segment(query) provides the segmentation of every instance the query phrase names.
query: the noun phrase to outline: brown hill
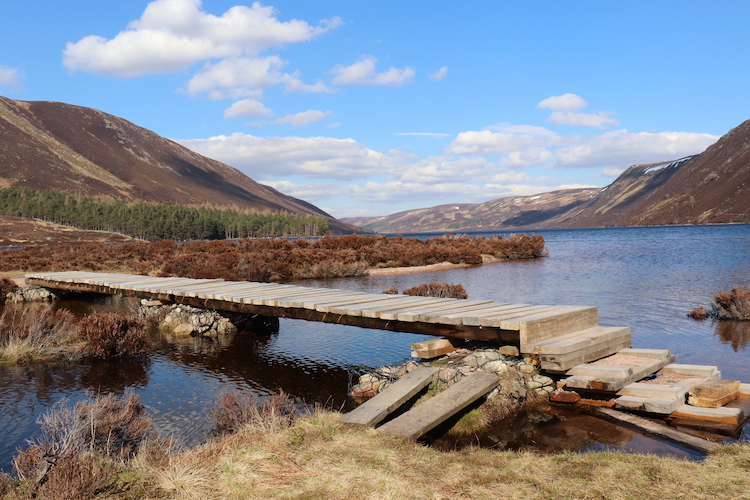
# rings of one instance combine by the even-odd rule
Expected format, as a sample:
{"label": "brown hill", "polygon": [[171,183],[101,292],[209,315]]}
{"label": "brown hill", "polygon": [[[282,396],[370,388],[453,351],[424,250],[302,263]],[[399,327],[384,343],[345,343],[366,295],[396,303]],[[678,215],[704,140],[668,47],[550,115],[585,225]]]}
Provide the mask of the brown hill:
{"label": "brown hill", "polygon": [[457,204],[414,210],[376,218],[350,218],[345,221],[381,232],[421,232],[428,231],[525,229],[650,225],[729,223],[750,223],[750,119],[732,130],[699,155],[689,156],[672,161],[631,166],[610,185],[602,189],[584,190],[566,190],[525,197],[503,198],[479,204]]}
{"label": "brown hill", "polygon": [[586,202],[599,192],[600,188],[583,188],[557,191],[528,196],[505,197],[478,204],[465,204],[443,205],[429,208],[412,210],[381,217],[363,217],[341,219],[345,222],[381,233],[433,232],[456,231],[489,231],[501,229],[521,229],[538,227],[549,219],[565,213]]}
{"label": "brown hill", "polygon": [[115,198],[166,203],[201,204],[324,216],[329,218],[332,231],[340,233],[352,232],[353,228],[334,219],[315,206],[259,184],[234,168],[196,153],[174,142],[125,120],[94,109],[56,102],[36,101],[15,101],[0,96],[0,187],[27,187],[39,189],[54,189],[87,196],[110,196]]}

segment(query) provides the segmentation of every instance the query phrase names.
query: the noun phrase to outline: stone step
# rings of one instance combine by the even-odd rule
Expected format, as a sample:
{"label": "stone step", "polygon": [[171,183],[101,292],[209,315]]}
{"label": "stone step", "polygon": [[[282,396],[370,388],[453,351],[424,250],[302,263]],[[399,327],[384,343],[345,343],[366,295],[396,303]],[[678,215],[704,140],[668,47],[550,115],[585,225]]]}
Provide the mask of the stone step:
{"label": "stone step", "polygon": [[615,399],[615,408],[620,409],[624,409],[632,411],[639,411],[667,415],[672,414],[678,408],[684,404],[684,400],[682,401],[675,399],[661,399],[645,397],[631,396],[626,395]]}

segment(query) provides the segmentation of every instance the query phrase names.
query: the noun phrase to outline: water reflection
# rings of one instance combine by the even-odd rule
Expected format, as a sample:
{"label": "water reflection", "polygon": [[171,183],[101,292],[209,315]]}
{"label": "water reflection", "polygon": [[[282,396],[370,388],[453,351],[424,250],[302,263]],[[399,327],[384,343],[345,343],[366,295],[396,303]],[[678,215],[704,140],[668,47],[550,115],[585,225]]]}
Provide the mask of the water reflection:
{"label": "water reflection", "polygon": [[722,344],[730,344],[735,352],[746,349],[750,340],[750,322],[746,321],[715,321],[715,334],[719,337]]}

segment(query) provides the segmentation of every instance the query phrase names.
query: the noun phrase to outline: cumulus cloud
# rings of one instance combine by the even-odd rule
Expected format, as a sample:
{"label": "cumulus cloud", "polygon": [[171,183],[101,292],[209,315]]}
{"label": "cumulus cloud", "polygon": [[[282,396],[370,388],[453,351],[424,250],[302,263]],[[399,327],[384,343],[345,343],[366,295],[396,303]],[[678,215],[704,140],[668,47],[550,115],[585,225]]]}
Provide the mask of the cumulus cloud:
{"label": "cumulus cloud", "polygon": [[645,132],[635,133],[623,129],[607,132],[599,136],[591,137],[578,144],[561,148],[556,151],[556,157],[560,166],[567,167],[586,167],[623,168],[635,164],[670,160],[702,152],[710,145],[718,140],[719,136],[697,133],[673,132],[649,133]]}
{"label": "cumulus cloud", "polygon": [[0,66],[0,85],[8,87],[15,87],[19,85],[21,77],[21,72],[17,69],[1,65]]}
{"label": "cumulus cloud", "polygon": [[222,135],[206,139],[178,140],[175,141],[205,156],[221,161],[241,170],[254,179],[271,179],[286,175],[296,175],[312,178],[345,179],[363,178],[392,172],[403,163],[402,159],[370,149],[352,139],[339,139],[327,137],[258,137],[241,133],[235,133],[229,136]]}
{"label": "cumulus cloud", "polygon": [[442,80],[446,77],[448,72],[448,66],[444,66],[440,68],[440,69],[433,73],[428,75],[429,78],[433,80],[438,81]]}
{"label": "cumulus cloud", "polygon": [[567,93],[562,95],[550,97],[539,102],[536,107],[542,109],[549,109],[555,111],[562,111],[571,112],[578,111],[588,106],[588,103],[578,95],[570,93]]}
{"label": "cumulus cloud", "polygon": [[450,134],[444,133],[421,132],[404,132],[400,133],[395,133],[395,135],[400,136],[414,136],[435,137],[450,137]]}
{"label": "cumulus cloud", "polygon": [[87,36],[76,42],[67,43],[63,55],[63,63],[68,69],[124,78],[143,75],[174,72],[186,69],[197,62],[215,58],[246,56],[255,56],[268,49],[291,43],[308,41],[343,24],[339,18],[323,20],[316,26],[300,20],[280,21],[274,8],[265,6],[258,2],[249,7],[240,5],[232,7],[219,17],[201,10],[201,0],[156,0],[148,4],[140,19],[132,22],[112,39],[94,35]]}
{"label": "cumulus cloud", "polygon": [[552,137],[557,135],[556,133],[544,127],[528,125],[515,125],[503,122],[486,127],[487,130],[512,134],[517,134],[547,137]]}
{"label": "cumulus cloud", "polygon": [[332,83],[342,85],[346,84],[355,85],[382,85],[399,86],[410,83],[413,79],[415,75],[413,68],[408,67],[401,69],[393,67],[379,74],[376,69],[376,58],[372,57],[364,57],[350,66],[336,65],[332,71],[336,76],[332,79]]}
{"label": "cumulus cloud", "polygon": [[224,113],[224,118],[245,117],[265,117],[271,115],[271,110],[265,107],[263,103],[253,99],[245,99],[233,103]]}
{"label": "cumulus cloud", "polygon": [[548,120],[551,124],[563,125],[579,126],[597,128],[603,129],[610,125],[615,126],[619,125],[619,121],[611,117],[609,113],[601,112],[597,114],[581,113],[558,111],[554,111]]}
{"label": "cumulus cloud", "polygon": [[326,118],[334,114],[330,111],[308,110],[306,111],[288,115],[274,120],[274,123],[279,124],[286,124],[296,126],[300,126]]}
{"label": "cumulus cloud", "polygon": [[544,138],[530,134],[517,134],[501,132],[495,132],[488,130],[481,131],[469,131],[459,133],[456,137],[450,144],[447,149],[450,154],[456,154],[460,155],[469,154],[504,154],[543,144]]}

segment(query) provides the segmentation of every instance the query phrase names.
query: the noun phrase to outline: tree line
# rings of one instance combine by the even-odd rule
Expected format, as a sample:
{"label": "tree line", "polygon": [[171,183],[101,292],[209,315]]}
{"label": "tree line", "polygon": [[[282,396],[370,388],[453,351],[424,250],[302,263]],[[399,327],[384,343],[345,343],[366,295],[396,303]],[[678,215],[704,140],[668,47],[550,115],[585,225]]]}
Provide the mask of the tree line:
{"label": "tree line", "polygon": [[328,220],[323,217],[285,213],[265,213],[224,208],[116,200],[104,200],[92,197],[79,196],[58,191],[23,188],[0,188],[0,214],[37,219],[87,230],[98,230],[121,233],[133,237],[149,241],[156,241],[168,239],[179,241],[251,238],[318,236],[324,234],[328,228]]}

